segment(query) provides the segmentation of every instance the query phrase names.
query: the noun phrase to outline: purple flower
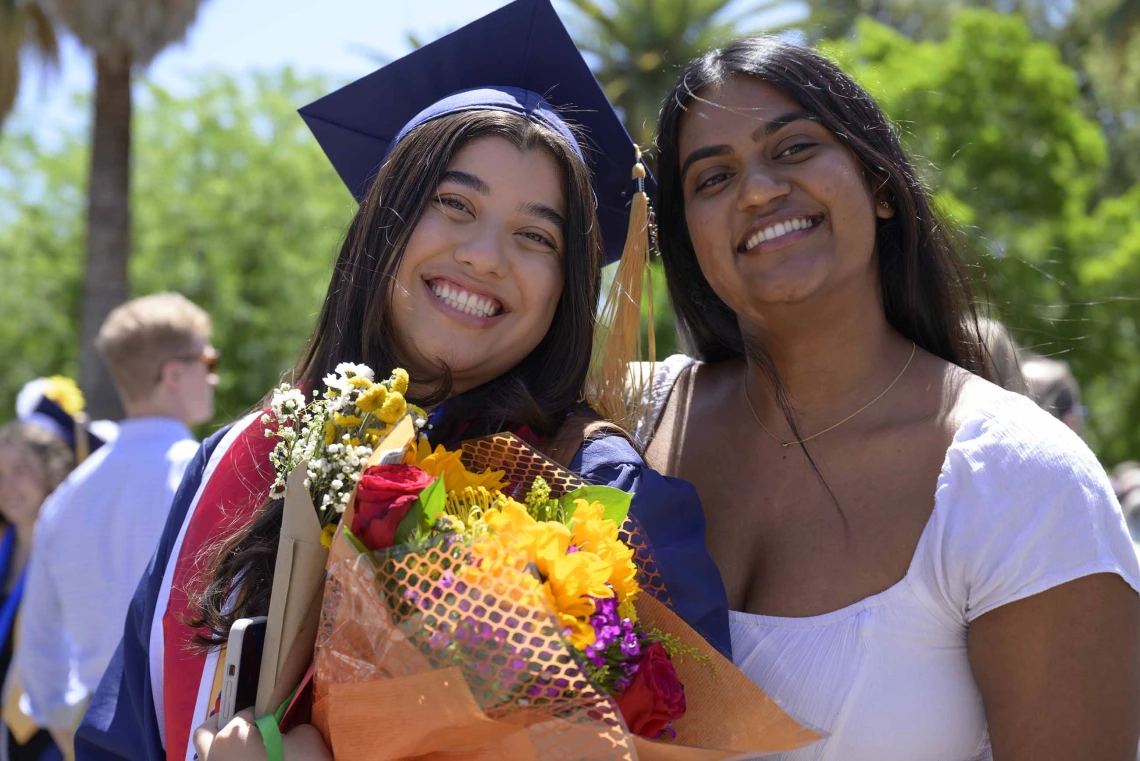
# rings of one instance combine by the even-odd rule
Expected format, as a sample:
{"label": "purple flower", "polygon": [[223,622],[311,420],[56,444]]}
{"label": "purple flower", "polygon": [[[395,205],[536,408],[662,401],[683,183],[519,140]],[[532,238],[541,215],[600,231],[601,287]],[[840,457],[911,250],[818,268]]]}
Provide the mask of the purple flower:
{"label": "purple flower", "polygon": [[641,653],[641,643],[636,633],[632,631],[627,631],[622,635],[621,642],[621,650],[623,657],[630,659],[637,658]]}

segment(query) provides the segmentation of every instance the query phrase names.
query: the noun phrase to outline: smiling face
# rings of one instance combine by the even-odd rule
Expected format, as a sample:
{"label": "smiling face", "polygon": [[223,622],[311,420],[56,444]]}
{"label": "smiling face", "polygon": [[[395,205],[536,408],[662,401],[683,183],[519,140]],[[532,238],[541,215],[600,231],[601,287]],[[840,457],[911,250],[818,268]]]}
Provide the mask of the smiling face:
{"label": "smiling face", "polygon": [[0,444],[0,514],[8,523],[22,525],[34,521],[41,504],[49,494],[46,485],[46,471],[43,464],[24,446],[14,443]]}
{"label": "smiling face", "polygon": [[857,159],[842,141],[779,89],[753,77],[735,76],[700,93],[680,123],[678,150],[686,223],[701,270],[718,296],[737,314],[745,315],[775,304],[798,304],[847,286],[876,289],[877,273],[874,262],[876,218],[892,217],[894,211],[879,204]]}
{"label": "smiling face", "polygon": [[562,170],[553,156],[544,149],[522,150],[504,138],[486,137],[471,142],[456,154],[410,237],[398,269],[392,295],[391,312],[401,356],[407,357],[414,375],[427,376],[438,374],[444,364],[451,371],[454,391],[461,392],[490,381],[514,367],[540,343],[550,327],[563,289],[566,217],[568,210]]}

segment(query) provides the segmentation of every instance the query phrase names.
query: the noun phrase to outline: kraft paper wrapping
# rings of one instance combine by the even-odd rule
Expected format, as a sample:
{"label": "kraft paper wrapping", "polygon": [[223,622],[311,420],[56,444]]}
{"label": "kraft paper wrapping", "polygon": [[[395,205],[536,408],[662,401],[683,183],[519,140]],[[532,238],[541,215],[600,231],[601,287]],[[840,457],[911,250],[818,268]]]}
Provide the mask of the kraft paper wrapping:
{"label": "kraft paper wrapping", "polygon": [[[686,691],[688,713],[675,723],[676,741],[651,741],[631,736],[613,699],[593,686],[564,640],[533,571],[517,559],[472,567],[469,546],[441,540],[413,550],[398,548],[379,553],[360,553],[341,532],[333,541],[316,645],[314,721],[339,761],[414,759],[582,759],[650,759],[654,761],[715,761],[799,748],[821,737],[798,723],[668,608],[663,589],[651,579],[636,605],[644,624],[675,636],[711,659],[716,675],[692,657],[675,664]],[[583,484],[580,479],[550,463],[511,435],[502,435],[463,444],[466,466],[504,469],[520,497],[536,473],[548,479],[555,496]],[[635,525],[626,525],[623,536],[642,554],[650,551]]]}
{"label": "kraft paper wrapping", "polygon": [[[304,483],[308,471],[303,462],[292,471],[287,480],[282,522],[255,707],[255,715],[259,717],[273,712],[287,699],[306,671],[311,661],[319,620],[329,552],[320,543],[322,527]],[[398,423],[378,446],[367,465],[372,465],[391,450],[403,451],[416,433],[410,417]],[[351,502],[342,519],[343,525],[351,525],[353,506]]]}

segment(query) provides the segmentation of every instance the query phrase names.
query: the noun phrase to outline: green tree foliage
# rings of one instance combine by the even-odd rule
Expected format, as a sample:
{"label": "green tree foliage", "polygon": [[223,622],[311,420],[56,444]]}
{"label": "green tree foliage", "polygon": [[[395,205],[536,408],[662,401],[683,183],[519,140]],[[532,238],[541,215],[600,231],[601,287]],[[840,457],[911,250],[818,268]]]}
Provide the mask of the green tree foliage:
{"label": "green tree foliage", "polygon": [[611,101],[622,113],[624,122],[634,140],[644,147],[651,144],[662,99],[672,86],[681,68],[690,60],[739,34],[744,24],[753,23],[763,14],[787,4],[787,0],[751,0],[742,5],[733,0],[568,0],[581,17],[575,29],[575,42],[596,59],[595,72]]}
{"label": "green tree foliage", "polygon": [[866,19],[858,21],[853,37],[820,45],[871,91],[897,125],[944,209],[952,214],[977,252],[994,315],[1007,321],[1024,347],[1068,360],[1086,389],[1092,413],[1089,438],[1107,463],[1140,453],[1140,358],[1135,337],[1140,302],[1128,296],[1140,293],[1140,227],[1133,220],[1140,196],[1135,189],[1119,197],[1103,197],[1102,182],[1109,157],[1102,127],[1087,117],[1077,74],[1063,62],[1056,46],[1035,38],[1024,18],[973,9],[956,15],[944,40],[917,42],[888,27]]}
{"label": "green tree foliage", "polygon": [[[214,321],[214,341],[223,354],[216,423],[232,419],[256,402],[290,366],[303,347],[322,300],[338,245],[355,204],[294,109],[329,90],[325,84],[286,71],[240,81],[221,75],[204,78],[194,94],[182,98],[150,86],[136,115],[131,278],[134,296],[167,289],[180,291],[209,311]],[[11,347],[0,370],[0,419],[11,418],[15,393],[25,381],[42,374],[78,372],[78,331],[83,271],[86,145],[78,136],[51,150],[18,133],[0,144],[0,307],[9,318],[0,322],[0,345]]]}

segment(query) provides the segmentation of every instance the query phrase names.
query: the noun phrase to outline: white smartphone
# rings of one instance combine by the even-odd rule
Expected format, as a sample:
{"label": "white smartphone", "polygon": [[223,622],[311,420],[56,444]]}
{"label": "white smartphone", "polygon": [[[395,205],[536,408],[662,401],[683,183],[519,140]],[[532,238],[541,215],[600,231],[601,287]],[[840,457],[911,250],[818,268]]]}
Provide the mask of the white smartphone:
{"label": "white smartphone", "polygon": [[267,616],[238,619],[232,626],[228,638],[222,691],[221,695],[218,726],[225,726],[237,712],[255,706],[267,621]]}

